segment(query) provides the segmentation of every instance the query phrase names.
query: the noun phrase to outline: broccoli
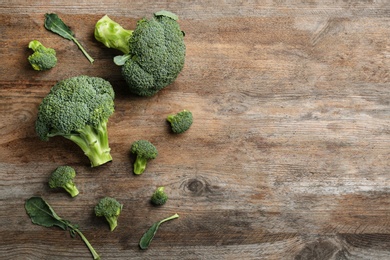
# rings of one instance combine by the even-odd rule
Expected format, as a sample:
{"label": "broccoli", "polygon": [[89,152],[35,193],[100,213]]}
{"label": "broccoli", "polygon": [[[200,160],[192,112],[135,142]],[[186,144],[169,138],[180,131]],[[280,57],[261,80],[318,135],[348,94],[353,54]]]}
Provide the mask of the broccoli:
{"label": "broccoli", "polygon": [[134,163],[134,173],[138,175],[143,173],[145,171],[148,160],[154,159],[158,156],[158,152],[155,146],[150,142],[146,140],[138,140],[133,143],[131,147],[131,152],[136,155],[136,159]]}
{"label": "broccoli", "polygon": [[191,112],[187,110],[184,110],[176,114],[174,114],[168,115],[167,120],[170,123],[172,131],[177,134],[183,133],[189,129],[193,122],[193,117]]}
{"label": "broccoli", "polygon": [[151,198],[151,202],[155,205],[162,205],[166,203],[168,199],[168,195],[165,193],[164,188],[165,187],[158,187],[153,194]]}
{"label": "broccoli", "polygon": [[72,197],[78,196],[79,192],[76,186],[75,187],[74,179],[76,175],[75,169],[69,166],[58,166],[55,171],[53,171],[49,179],[49,184],[50,188],[61,188],[65,189]]}
{"label": "broccoli", "polygon": [[89,159],[92,167],[101,165],[112,160],[109,147],[107,125],[109,117],[114,113],[114,90],[109,82],[99,77],[91,77],[82,75],[65,79],[53,86],[49,93],[43,100],[39,106],[37,119],[35,125],[36,131],[41,140],[47,141],[51,137],[58,136],[62,136],[72,141],[80,147]]}
{"label": "broccoli", "polygon": [[184,66],[186,47],[184,41],[184,32],[181,31],[177,21],[178,17],[173,13],[166,11],[161,11],[154,14],[154,17],[150,19],[144,18],[138,21],[136,27],[133,31],[124,29],[117,23],[113,21],[106,15],[96,23],[94,32],[95,38],[109,48],[114,48],[121,51],[126,55],[114,57],[114,62],[118,65],[122,66],[122,74],[132,93],[142,96],[152,96],[175,80]]}
{"label": "broccoli", "polygon": [[48,70],[54,67],[57,63],[56,51],[55,50],[51,48],[47,48],[38,41],[37,40],[33,40],[29,43],[28,47],[34,51],[34,53],[29,56],[28,60],[34,70],[40,71],[44,70]]}
{"label": "broccoli", "polygon": [[122,210],[123,206],[123,205],[118,202],[115,198],[109,197],[103,197],[95,207],[95,212],[96,216],[100,217],[104,216],[109,224],[110,228],[111,232],[112,231],[117,227],[118,223],[118,218]]}

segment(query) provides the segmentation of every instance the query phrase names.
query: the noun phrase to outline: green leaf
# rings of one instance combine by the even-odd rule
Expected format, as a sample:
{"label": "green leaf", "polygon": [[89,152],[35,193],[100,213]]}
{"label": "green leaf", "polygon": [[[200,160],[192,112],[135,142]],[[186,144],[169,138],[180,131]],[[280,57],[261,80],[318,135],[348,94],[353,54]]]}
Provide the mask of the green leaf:
{"label": "green leaf", "polygon": [[45,22],[44,24],[46,29],[51,31],[61,36],[66,39],[71,40],[75,39],[74,38],[74,33],[58,16],[58,15],[53,13],[49,14],[47,13],[45,16]]}
{"label": "green leaf", "polygon": [[30,217],[33,223],[41,226],[48,227],[57,226],[65,230],[69,229],[71,237],[75,237],[77,233],[86,245],[90,251],[94,259],[97,260],[101,258],[92,246],[87,239],[78,228],[78,225],[72,225],[70,221],[62,219],[57,215],[51,207],[45,200],[40,197],[31,197],[30,199],[26,200],[25,207],[27,213]]}
{"label": "green leaf", "polygon": [[51,13],[47,13],[46,15],[45,13],[45,18],[44,25],[46,29],[59,35],[66,39],[73,41],[83,53],[88,60],[93,64],[94,60],[86,51],[74,36],[74,32],[59,18],[57,14]]}
{"label": "green leaf", "polygon": [[66,222],[61,219],[54,211],[46,201],[39,197],[32,197],[25,202],[25,208],[33,223],[39,225],[46,227],[58,226],[64,230],[66,230],[68,226]]}
{"label": "green leaf", "polygon": [[141,249],[147,249],[151,243],[160,225],[165,222],[179,217],[179,215],[178,214],[174,214],[173,216],[166,218],[160,221],[156,222],[144,233],[139,242],[139,245]]}
{"label": "green leaf", "polygon": [[178,16],[175,14],[171,12],[164,10],[160,10],[162,11],[157,12],[153,15],[157,16],[155,17],[160,16],[164,16],[172,19],[176,21],[178,20]]}

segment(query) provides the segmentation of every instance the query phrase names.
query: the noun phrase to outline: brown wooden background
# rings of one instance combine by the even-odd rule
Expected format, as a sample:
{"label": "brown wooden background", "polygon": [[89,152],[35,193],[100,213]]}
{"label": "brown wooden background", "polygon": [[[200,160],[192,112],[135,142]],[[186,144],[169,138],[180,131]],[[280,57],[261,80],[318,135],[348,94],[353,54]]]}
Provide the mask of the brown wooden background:
{"label": "brown wooden background", "polygon": [[[2,0],[0,4],[0,249],[1,259],[91,259],[89,252],[80,239],[70,239],[69,234],[56,228],[49,229],[33,225],[24,210],[24,201],[34,195],[40,195],[48,201],[60,216],[79,224],[81,229],[103,259],[390,259],[390,130],[389,83],[390,47],[390,5],[389,1],[288,1],[126,1],[122,0],[86,1]],[[187,57],[185,67],[176,82],[151,98],[139,98],[129,93],[112,58],[118,53],[108,49],[93,39],[93,27],[105,13],[131,30],[137,20],[162,9],[169,10],[179,15],[181,28],[186,32]],[[116,92],[116,111],[109,121],[109,134],[114,162],[91,170],[86,158],[74,144],[59,137],[43,143],[35,135],[34,124],[39,103],[57,81],[81,74],[103,77],[112,83]],[[57,50],[59,64],[49,72],[33,72],[26,59],[30,52],[26,47],[31,39],[38,39],[44,44]],[[48,176],[58,165],[72,165],[78,172],[76,181],[81,194],[73,200],[63,192],[50,190],[47,184]],[[141,138],[151,140],[159,150],[159,157],[151,162],[142,177],[131,174],[133,158],[129,156],[130,143]],[[45,30],[43,20],[46,12],[56,12],[74,31],[78,39],[96,60],[92,66],[73,43]],[[93,207],[102,196],[113,196],[125,205],[115,232],[110,232],[105,221],[94,216]],[[185,108],[194,113],[194,124],[188,132],[179,136],[171,135],[164,117]],[[141,251],[137,245],[142,234],[152,223],[177,212],[181,218],[163,224],[148,251]],[[170,198],[167,204],[159,208],[150,205],[149,198],[154,189],[163,184]]]}

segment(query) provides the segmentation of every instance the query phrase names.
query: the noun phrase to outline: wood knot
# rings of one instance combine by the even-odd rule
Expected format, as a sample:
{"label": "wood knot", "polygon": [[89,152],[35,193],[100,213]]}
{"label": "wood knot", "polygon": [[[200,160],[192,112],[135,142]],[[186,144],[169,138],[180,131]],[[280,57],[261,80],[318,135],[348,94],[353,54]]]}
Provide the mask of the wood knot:
{"label": "wood knot", "polygon": [[184,182],[183,182],[182,186],[186,192],[188,192],[192,194],[192,195],[199,196],[203,195],[205,193],[210,193],[211,191],[209,182],[204,178],[202,177],[196,177],[198,178],[193,178],[189,179]]}

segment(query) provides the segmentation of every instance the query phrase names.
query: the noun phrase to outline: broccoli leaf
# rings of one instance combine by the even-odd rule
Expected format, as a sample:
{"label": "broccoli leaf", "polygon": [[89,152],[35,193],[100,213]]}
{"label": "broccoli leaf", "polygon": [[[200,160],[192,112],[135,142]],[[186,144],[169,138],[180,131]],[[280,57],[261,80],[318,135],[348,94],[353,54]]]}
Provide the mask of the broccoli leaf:
{"label": "broccoli leaf", "polygon": [[57,14],[52,13],[48,13],[46,14],[45,15],[45,20],[44,25],[46,29],[55,33],[61,36],[66,39],[73,41],[79,48],[83,53],[88,60],[93,64],[94,60],[86,51],[77,40],[74,36],[75,35],[73,31],[59,18]]}
{"label": "broccoli leaf", "polygon": [[46,203],[42,198],[38,197],[33,197],[29,199],[28,199],[25,204],[25,208],[33,223],[39,225],[46,227],[58,226],[64,230],[68,229],[67,228],[67,225],[54,211],[49,204]]}
{"label": "broccoli leaf", "polygon": [[141,249],[147,249],[151,243],[160,225],[165,222],[179,217],[180,216],[176,213],[170,217],[164,219],[160,221],[156,222],[144,233],[139,242],[139,245]]}
{"label": "broccoli leaf", "polygon": [[27,213],[30,217],[33,223],[41,226],[48,227],[57,226],[64,230],[68,229],[72,237],[75,237],[77,233],[86,245],[92,254],[94,259],[100,259],[100,257],[94,249],[87,239],[78,228],[78,225],[71,224],[71,222],[60,218],[54,211],[51,207],[43,198],[39,197],[31,197],[30,199],[26,200],[25,207]]}

